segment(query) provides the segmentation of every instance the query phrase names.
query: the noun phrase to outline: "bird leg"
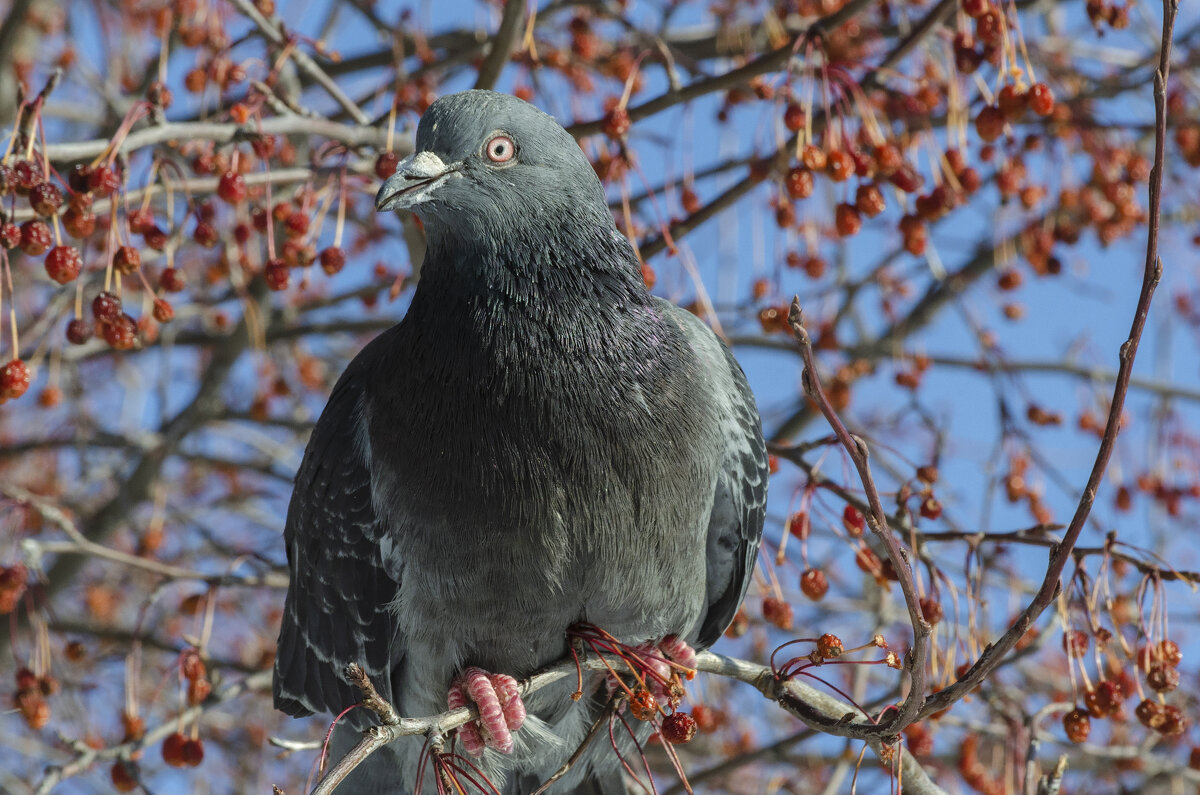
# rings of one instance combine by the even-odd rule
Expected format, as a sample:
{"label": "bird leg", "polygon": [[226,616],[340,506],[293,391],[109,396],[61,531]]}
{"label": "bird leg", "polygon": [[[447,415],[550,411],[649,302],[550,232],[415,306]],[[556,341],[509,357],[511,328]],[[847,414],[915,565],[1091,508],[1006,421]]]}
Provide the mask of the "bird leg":
{"label": "bird leg", "polygon": [[448,707],[453,709],[473,703],[481,714],[478,721],[465,724],[457,730],[466,751],[473,756],[479,756],[487,746],[503,753],[511,753],[514,747],[512,732],[520,728],[526,717],[525,706],[517,688],[517,682],[513,677],[501,674],[491,674],[477,667],[469,667],[452,683],[447,697]]}

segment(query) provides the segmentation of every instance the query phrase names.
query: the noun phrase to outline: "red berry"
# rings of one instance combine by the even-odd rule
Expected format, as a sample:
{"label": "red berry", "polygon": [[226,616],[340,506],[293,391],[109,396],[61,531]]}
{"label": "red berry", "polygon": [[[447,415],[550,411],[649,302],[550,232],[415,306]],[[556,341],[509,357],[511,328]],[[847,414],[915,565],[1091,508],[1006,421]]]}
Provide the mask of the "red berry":
{"label": "red berry", "polygon": [[187,740],[182,733],[174,732],[166,737],[162,744],[161,750],[164,761],[169,765],[173,767],[182,767],[186,765],[183,750]]}
{"label": "red berry", "polygon": [[1174,690],[1178,687],[1180,680],[1180,675],[1177,668],[1160,663],[1151,667],[1146,676],[1147,685],[1157,692],[1169,692]]}
{"label": "red berry", "polygon": [[284,229],[285,233],[288,237],[297,238],[301,237],[308,232],[310,220],[308,215],[301,211],[297,210],[288,214],[284,222]]}
{"label": "red berry", "polygon": [[929,624],[934,625],[940,622],[944,616],[944,612],[940,602],[932,597],[919,598],[919,604],[922,613],[925,619]]}
{"label": "red berry", "polygon": [[80,163],[74,165],[68,175],[67,179],[67,183],[71,190],[78,194],[83,194],[90,193],[92,189],[91,180],[93,169],[87,164]]}
{"label": "red berry", "polygon": [[192,235],[194,241],[198,244],[206,248],[212,248],[218,241],[218,234],[214,226],[210,223],[206,221],[198,221]]}
{"label": "red berry", "polygon": [[115,251],[113,263],[116,269],[123,274],[133,274],[138,270],[141,264],[139,251],[132,246],[121,246]]}
{"label": "red berry", "polygon": [[182,271],[177,268],[170,267],[163,270],[159,277],[159,285],[162,290],[171,293],[181,292],[186,287],[186,280]]}
{"label": "red berry", "polygon": [[785,127],[791,132],[796,132],[805,126],[806,115],[802,107],[798,103],[790,102],[785,109],[783,119]]}
{"label": "red berry", "polygon": [[35,213],[43,217],[48,217],[55,214],[62,205],[63,197],[58,187],[49,182],[40,182],[32,188],[29,194],[29,202]]}
{"label": "red berry", "polygon": [[396,153],[391,151],[381,152],[374,165],[374,169],[376,176],[383,181],[395,173],[399,159]]}
{"label": "red berry", "polygon": [[939,500],[931,495],[922,500],[919,511],[921,516],[928,519],[936,520],[942,515],[942,506]]}
{"label": "red berry", "polygon": [[810,528],[810,518],[807,511],[801,510],[794,513],[789,517],[787,529],[790,534],[802,540],[807,539]]}
{"label": "red berry", "polygon": [[80,273],[82,266],[82,258],[79,250],[71,246],[56,246],[50,250],[46,257],[44,265],[47,273],[51,279],[60,284],[65,284],[75,279]]}
{"label": "red berry", "polygon": [[42,182],[41,175],[34,165],[29,161],[19,161],[13,167],[13,172],[15,177],[14,184],[14,188],[17,193],[21,195],[28,195],[36,185]]}
{"label": "red berry", "polygon": [[336,246],[331,246],[322,250],[319,257],[322,270],[329,275],[333,275],[341,271],[345,265],[346,257],[344,250]]}
{"label": "red berry", "polygon": [[871,217],[876,217],[886,209],[886,202],[882,193],[876,185],[868,183],[859,186],[856,192],[855,206],[861,213]]}
{"label": "red berry", "polygon": [[835,212],[835,224],[838,234],[842,237],[847,237],[855,235],[861,230],[862,222],[860,213],[854,205],[846,203],[838,203]]}
{"label": "red berry", "polygon": [[763,600],[762,608],[764,619],[780,629],[787,630],[792,629],[794,613],[791,606],[785,601],[772,597],[768,597]]}
{"label": "red berry", "polygon": [[235,205],[241,202],[246,198],[247,192],[246,184],[242,175],[232,171],[225,171],[218,181],[217,193],[224,201]]}
{"label": "red berry", "polygon": [[66,339],[72,344],[81,345],[87,342],[92,336],[92,325],[81,319],[73,319],[67,324],[66,331]]}
{"label": "red berry", "polygon": [[689,215],[697,212],[701,207],[701,203],[699,197],[693,189],[689,187],[684,187],[681,192],[680,197],[681,206]]}
{"label": "red berry", "polygon": [[282,291],[288,287],[290,279],[290,270],[285,262],[281,259],[276,258],[268,261],[264,269],[264,278],[269,288],[275,291]]}
{"label": "red berry", "polygon": [[97,320],[107,323],[112,322],[120,316],[122,309],[121,299],[111,292],[103,291],[96,295],[92,303],[93,314]]}
{"label": "red berry", "polygon": [[852,537],[857,538],[862,536],[865,526],[865,519],[862,513],[853,505],[846,505],[844,509],[842,518],[843,526],[847,533]]}
{"label": "red berry", "polygon": [[143,240],[146,246],[157,251],[161,251],[165,249],[168,238],[166,232],[156,225],[143,233]]}
{"label": "red berry", "polygon": [[814,190],[814,179],[812,171],[802,166],[794,166],[787,172],[784,182],[787,193],[793,199],[803,199],[811,196]]}
{"label": "red berry", "polygon": [[155,300],[153,304],[153,315],[156,320],[161,323],[166,323],[171,321],[174,316],[174,311],[170,303],[165,300],[160,298]]}
{"label": "red berry", "polygon": [[669,742],[673,744],[681,744],[690,742],[695,736],[697,729],[697,722],[692,716],[684,712],[674,712],[663,720],[661,731],[662,736]]}
{"label": "red berry", "polygon": [[72,204],[62,216],[63,225],[68,234],[77,239],[82,239],[88,237],[94,233],[96,225],[96,215],[88,209],[81,209]]}
{"label": "red berry", "polygon": [[1017,120],[1023,115],[1029,102],[1029,96],[1027,92],[1020,91],[1015,84],[1010,83],[1002,87],[997,97],[998,107],[1008,120]]}
{"label": "red berry", "polygon": [[110,166],[102,165],[95,168],[92,172],[90,179],[91,191],[100,197],[106,197],[120,188],[120,180],[118,176]]}
{"label": "red berry", "polygon": [[103,324],[103,335],[110,346],[117,350],[127,350],[132,348],[136,342],[137,330],[137,325],[133,318],[127,314],[122,313],[113,321]]}
{"label": "red berry", "polygon": [[1000,45],[1003,39],[1004,22],[1001,11],[995,6],[989,4],[988,8],[975,19],[976,24],[975,29],[976,36],[985,47],[990,46],[996,47]]}
{"label": "red berry", "polygon": [[817,641],[817,653],[824,659],[833,659],[839,657],[844,651],[844,646],[841,640],[835,635],[827,633],[820,636]]}
{"label": "red berry", "polygon": [[21,229],[15,224],[8,222],[0,222],[0,245],[7,249],[13,249],[20,245],[22,234]]}
{"label": "red berry", "polygon": [[114,763],[110,773],[111,781],[115,790],[122,793],[134,792],[138,786],[138,773],[136,763],[119,760]]}
{"label": "red berry", "polygon": [[31,379],[31,373],[27,364],[19,359],[12,359],[0,369],[0,399],[13,399],[21,397],[28,389]]}
{"label": "red berry", "polygon": [[835,182],[842,182],[849,178],[855,171],[855,166],[854,159],[850,153],[838,150],[830,153],[827,159],[827,168],[831,178]]}
{"label": "red berry", "polygon": [[148,208],[141,208],[128,213],[128,223],[131,231],[136,234],[143,234],[153,229],[155,225],[153,214]]}
{"label": "red berry", "polygon": [[1138,704],[1135,710],[1135,714],[1139,721],[1148,728],[1157,730],[1162,726],[1166,718],[1164,710],[1164,705],[1155,700],[1145,699]]}
{"label": "red berry", "polygon": [[189,739],[183,744],[181,755],[184,764],[191,767],[197,767],[202,763],[204,756],[204,750],[202,740],[198,739]]}
{"label": "red berry", "polygon": [[46,252],[51,247],[51,230],[44,222],[35,219],[26,221],[20,226],[21,236],[20,247],[24,253],[30,256],[38,256]]}
{"label": "red berry", "polygon": [[1064,730],[1068,739],[1075,743],[1081,743],[1087,740],[1091,729],[1091,722],[1087,710],[1076,708],[1065,714],[1063,721]]}
{"label": "red berry", "polygon": [[968,16],[972,18],[977,18],[987,11],[989,4],[988,0],[961,0],[960,6],[963,12]]}
{"label": "red berry", "polygon": [[889,181],[899,189],[904,192],[909,193],[914,193],[920,190],[924,183],[924,179],[909,162],[902,162],[888,177]]}
{"label": "red berry", "polygon": [[981,109],[975,121],[976,132],[983,141],[992,142],[999,138],[1003,133],[1005,121],[1004,113],[996,106],[989,105]]}
{"label": "red berry", "polygon": [[828,591],[829,587],[827,579],[823,572],[819,569],[807,569],[802,574],[800,580],[801,591],[810,599],[814,601],[819,601],[825,596]]}
{"label": "red berry", "polygon": [[1035,84],[1029,89],[1028,96],[1029,107],[1037,114],[1041,116],[1048,116],[1053,112],[1055,103],[1052,91],[1046,84],[1040,82]]}
{"label": "red berry", "polygon": [[603,122],[603,127],[605,135],[614,140],[618,140],[624,137],[628,132],[631,126],[631,121],[628,113],[626,109],[622,107],[615,107],[605,114]]}

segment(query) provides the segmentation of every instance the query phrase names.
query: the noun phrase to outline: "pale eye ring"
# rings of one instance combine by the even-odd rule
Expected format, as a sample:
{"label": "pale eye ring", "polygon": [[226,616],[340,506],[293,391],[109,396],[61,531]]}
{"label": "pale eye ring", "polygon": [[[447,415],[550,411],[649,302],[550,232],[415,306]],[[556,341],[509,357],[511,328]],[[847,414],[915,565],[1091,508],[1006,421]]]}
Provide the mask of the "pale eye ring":
{"label": "pale eye ring", "polygon": [[489,160],[495,163],[505,163],[510,161],[515,157],[516,149],[515,143],[511,137],[505,134],[498,134],[489,139],[485,145],[484,151]]}

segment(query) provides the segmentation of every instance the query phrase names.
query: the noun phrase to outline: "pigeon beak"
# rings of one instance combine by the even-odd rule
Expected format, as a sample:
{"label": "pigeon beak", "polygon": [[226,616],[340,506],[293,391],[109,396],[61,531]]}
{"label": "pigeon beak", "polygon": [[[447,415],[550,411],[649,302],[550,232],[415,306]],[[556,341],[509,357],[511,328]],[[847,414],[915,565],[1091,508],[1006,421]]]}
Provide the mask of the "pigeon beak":
{"label": "pigeon beak", "polygon": [[376,210],[380,211],[409,209],[432,198],[433,192],[457,170],[459,163],[447,165],[434,152],[422,151],[408,156],[398,163],[395,173],[384,182],[376,196]]}

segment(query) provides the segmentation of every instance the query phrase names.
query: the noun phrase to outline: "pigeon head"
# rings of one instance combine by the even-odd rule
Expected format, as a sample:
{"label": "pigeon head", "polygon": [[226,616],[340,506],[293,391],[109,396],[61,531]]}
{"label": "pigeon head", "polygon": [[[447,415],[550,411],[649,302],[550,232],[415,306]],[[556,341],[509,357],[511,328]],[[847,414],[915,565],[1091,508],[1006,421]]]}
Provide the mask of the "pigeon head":
{"label": "pigeon head", "polygon": [[551,116],[514,96],[483,90],[472,90],[439,98],[428,109],[418,125],[414,153],[402,160],[378,192],[375,205],[379,211],[408,209],[421,218],[431,239],[448,235],[464,246],[529,236],[531,229],[553,229],[567,221],[611,229],[614,225],[598,178],[575,140]]}

